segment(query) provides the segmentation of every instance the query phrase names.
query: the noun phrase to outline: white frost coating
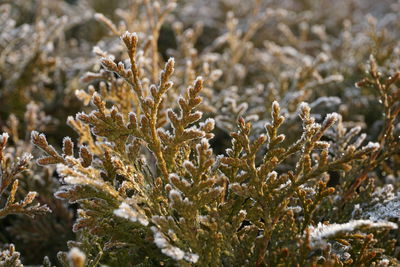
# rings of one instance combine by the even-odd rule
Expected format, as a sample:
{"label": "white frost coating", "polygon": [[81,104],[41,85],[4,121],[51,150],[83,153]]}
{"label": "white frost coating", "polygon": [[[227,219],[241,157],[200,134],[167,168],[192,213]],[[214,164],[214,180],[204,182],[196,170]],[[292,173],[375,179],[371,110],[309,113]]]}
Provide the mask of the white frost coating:
{"label": "white frost coating", "polygon": [[314,188],[308,186],[302,185],[298,187],[300,187],[300,188],[307,192],[307,194],[311,195],[315,195],[316,193]]}
{"label": "white frost coating", "polygon": [[390,262],[388,259],[382,259],[378,264],[378,266],[380,266],[384,267],[389,266]]}
{"label": "white frost coating", "polygon": [[94,46],[92,50],[92,52],[98,55],[101,55],[106,53],[100,48],[101,47],[96,46]]}
{"label": "white frost coating", "polygon": [[100,13],[96,13],[94,16],[96,20],[103,19],[106,17],[104,15]]}
{"label": "white frost coating", "polygon": [[175,2],[169,2],[167,5],[167,9],[169,10],[173,10],[177,7],[177,3]]}
{"label": "white frost coating", "polygon": [[356,148],[360,147],[360,146],[366,138],[366,134],[364,133],[362,133],[353,144],[354,147]]}
{"label": "white frost coating", "polygon": [[63,164],[59,163],[57,164],[56,165],[56,169],[58,174],[62,175],[62,174],[67,172],[69,168]]}
{"label": "white frost coating", "polygon": [[303,209],[299,206],[291,206],[286,208],[288,209],[286,210],[291,210],[295,213],[300,213],[302,210]]}
{"label": "white frost coating", "polygon": [[202,82],[203,81],[203,77],[201,76],[197,76],[195,80],[195,83],[200,82]]}
{"label": "white frost coating", "polygon": [[224,72],[220,69],[215,69],[217,70],[213,70],[210,74],[209,78],[214,81],[218,80],[222,75],[223,73]]}
{"label": "white frost coating", "polygon": [[232,104],[230,105],[236,105],[236,100],[234,98],[227,96],[226,99],[225,97],[223,101],[224,105]]}
{"label": "white frost coating", "polygon": [[161,249],[162,253],[163,253],[168,256],[176,260],[182,260],[184,258],[185,252],[180,249],[176,247],[172,246],[168,247],[163,249]]}
{"label": "white frost coating", "polygon": [[276,190],[278,190],[278,191],[283,189],[288,186],[292,183],[291,180],[287,180],[287,181],[279,186]]}
{"label": "white frost coating", "polygon": [[200,141],[200,142],[201,143],[196,145],[196,150],[198,154],[201,154],[201,148],[204,147],[207,149],[209,148],[209,146],[208,139],[204,138],[203,137]]}
{"label": "white frost coating", "polygon": [[342,82],[344,78],[343,76],[339,74],[334,74],[336,75],[331,75],[324,79],[324,81],[328,83],[329,82]]}
{"label": "white frost coating", "polygon": [[200,128],[205,126],[209,124],[211,129],[214,129],[215,125],[215,120],[211,118],[209,118],[204,121],[206,122],[200,122],[199,124]]}
{"label": "white frost coating", "polygon": [[198,261],[199,257],[197,254],[184,252],[183,250],[170,244],[165,237],[161,234],[157,228],[153,226],[151,229],[153,231],[154,235],[154,242],[158,248],[160,248],[162,252],[163,253],[168,256],[175,260],[181,260],[183,259],[189,262],[195,263]]}
{"label": "white frost coating", "polygon": [[174,178],[179,179],[179,178],[178,174],[174,173],[172,173],[169,175],[169,179]]}
{"label": "white frost coating", "polygon": [[207,224],[210,220],[209,221],[208,216],[202,215],[197,215],[197,221],[198,219],[200,223],[202,223]]}
{"label": "white frost coating", "polygon": [[333,113],[327,114],[325,121],[331,120],[335,121],[339,120],[340,116],[338,113],[334,112]]}
{"label": "white frost coating", "polygon": [[192,184],[190,183],[185,179],[181,179],[181,181],[184,185],[185,187],[190,188]]}
{"label": "white frost coating", "polygon": [[101,182],[96,180],[93,180],[89,178],[81,176],[77,176],[67,175],[69,176],[65,176],[63,180],[64,180],[65,183],[73,185],[76,184],[89,185],[93,185],[99,187],[101,187],[105,184]]}
{"label": "white frost coating", "polygon": [[326,53],[322,52],[317,56],[318,60],[320,60],[322,62],[327,62],[329,59],[328,55]]}
{"label": "white frost coating", "polygon": [[[154,234],[154,241],[157,246],[157,247],[162,248],[164,248],[169,245],[168,244],[167,240],[162,236],[160,232],[156,231]],[[153,230],[153,227],[152,228]]]}
{"label": "white frost coating", "polygon": [[170,189],[169,196],[170,200],[174,202],[174,200],[180,199],[182,202],[182,195],[178,190],[172,189],[171,191]]}
{"label": "white frost coating", "polygon": [[240,184],[236,182],[234,183],[232,183],[228,185],[229,190],[230,189],[234,187],[240,187]]}
{"label": "white frost coating", "polygon": [[308,103],[304,102],[301,102],[300,106],[299,106],[301,111],[310,112],[311,109]]}
{"label": "white frost coating", "polygon": [[273,107],[276,108],[280,108],[280,106],[278,102],[279,101],[274,100],[272,104]]}
{"label": "white frost coating", "polygon": [[117,216],[127,219],[133,222],[138,222],[144,226],[147,226],[149,223],[147,219],[144,215],[141,214],[135,210],[130,206],[127,203],[123,202],[121,204],[118,209],[114,210],[115,211],[113,213]]}
{"label": "white frost coating", "polygon": [[400,195],[399,193],[396,197],[387,202],[377,204],[363,213],[362,215],[371,220],[378,220],[395,218],[400,219]]}
{"label": "white frost coating", "polygon": [[288,11],[288,10],[281,8],[282,9],[277,9],[267,8],[265,12],[266,15],[268,16],[272,16],[285,17],[289,15],[291,13],[289,12]]}
{"label": "white frost coating", "polygon": [[360,204],[356,204],[355,206],[354,204],[354,208],[352,212],[352,218],[354,218],[361,214],[362,214],[363,211],[361,207],[360,208]]}
{"label": "white frost coating", "polygon": [[24,152],[21,158],[19,157],[17,157],[17,160],[23,159],[21,160],[29,161],[33,159],[33,155],[29,153],[25,152]]}
{"label": "white frost coating", "polygon": [[346,252],[344,252],[341,258],[344,260],[346,260],[350,259],[351,255],[350,253]]}
{"label": "white frost coating", "polygon": [[[190,161],[188,160],[184,160],[183,165],[189,172],[189,169],[194,168],[195,168],[194,164]],[[175,173],[174,175],[176,175]]]}
{"label": "white frost coating", "polygon": [[192,253],[186,253],[184,257],[185,260],[190,262],[195,263],[198,261],[199,257],[199,255]]}
{"label": "white frost coating", "polygon": [[277,172],[275,171],[270,172],[267,176],[266,181],[269,181],[273,176],[275,180],[277,176]]}
{"label": "white frost coating", "polygon": [[0,137],[0,143],[6,142],[8,140],[9,136],[9,134],[5,132],[1,134]]}
{"label": "white frost coating", "polygon": [[157,133],[161,134],[165,134],[163,135],[170,137],[168,138],[172,138],[172,136],[170,132],[171,131],[166,130],[163,128],[158,128],[157,131]]}
{"label": "white frost coating", "polygon": [[205,124],[211,124],[213,129],[215,125],[215,120],[212,118],[208,118],[207,120],[206,118]]}
{"label": "white frost coating", "polygon": [[185,187],[189,188],[191,185],[187,180],[183,178],[182,180],[176,173],[173,173],[169,175],[169,178],[171,182],[175,185],[173,181],[175,180],[179,180]]}
{"label": "white frost coating", "polygon": [[392,200],[396,197],[394,193],[394,188],[392,184],[387,184],[382,187],[378,187],[374,192],[372,195],[372,202],[370,202],[374,204],[379,203],[386,203]]}
{"label": "white frost coating", "polygon": [[379,143],[373,142],[369,142],[367,145],[362,147],[362,150],[375,150],[379,149],[380,146]]}
{"label": "white frost coating", "polygon": [[349,222],[342,224],[333,224],[325,225],[320,223],[315,227],[311,226],[310,229],[311,244],[315,246],[325,242],[323,240],[344,232],[351,232],[356,230],[362,227],[371,228],[381,228],[398,229],[397,224],[391,222],[383,221],[379,222],[375,222],[371,220],[353,220]]}
{"label": "white frost coating", "polygon": [[247,214],[246,210],[240,210],[239,213],[240,216],[246,216]]}
{"label": "white frost coating", "polygon": [[138,37],[136,33],[135,32],[131,33],[128,31],[126,31],[121,37],[121,39],[128,38],[135,38],[137,39]]}
{"label": "white frost coating", "polygon": [[301,54],[296,51],[298,50],[293,49],[293,50],[295,54],[294,54],[291,56],[297,57],[301,57],[301,61],[303,61],[303,63],[307,66],[311,66],[313,61],[311,57],[307,55],[301,55]]}
{"label": "white frost coating", "polygon": [[329,148],[330,147],[330,143],[326,141],[318,141],[317,143],[320,147]]}

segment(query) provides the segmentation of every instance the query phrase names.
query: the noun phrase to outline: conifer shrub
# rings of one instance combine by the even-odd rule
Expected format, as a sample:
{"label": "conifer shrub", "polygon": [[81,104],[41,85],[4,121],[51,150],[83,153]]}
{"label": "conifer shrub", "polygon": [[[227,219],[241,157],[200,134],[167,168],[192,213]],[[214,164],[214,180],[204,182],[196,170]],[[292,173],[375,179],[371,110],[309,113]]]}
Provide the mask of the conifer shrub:
{"label": "conifer shrub", "polygon": [[0,3],[0,178],[0,266],[44,265],[51,266],[399,266],[400,172],[400,1],[268,1],[200,0],[178,1],[123,0],[117,1],[7,0]]}

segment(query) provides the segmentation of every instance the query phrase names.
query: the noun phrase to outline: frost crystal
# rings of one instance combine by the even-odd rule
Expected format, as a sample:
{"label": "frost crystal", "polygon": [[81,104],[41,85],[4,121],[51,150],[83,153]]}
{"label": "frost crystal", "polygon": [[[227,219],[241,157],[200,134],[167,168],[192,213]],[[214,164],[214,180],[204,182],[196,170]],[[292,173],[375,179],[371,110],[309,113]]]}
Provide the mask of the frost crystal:
{"label": "frost crystal", "polygon": [[172,189],[169,193],[169,198],[172,199],[170,200],[174,202],[178,200],[182,201],[182,194],[178,191],[174,189]]}
{"label": "frost crystal", "polygon": [[302,210],[303,209],[299,206],[291,206],[286,208],[288,209],[286,210],[291,210],[295,213],[300,213]]}
{"label": "frost crystal", "polygon": [[379,149],[380,146],[379,143],[374,142],[370,142],[365,146],[361,148],[364,150],[375,150]]}
{"label": "frost crystal", "polygon": [[151,229],[153,231],[154,235],[154,242],[158,248],[160,248],[162,252],[163,253],[168,256],[175,260],[181,260],[183,259],[189,262],[196,263],[200,257],[196,254],[192,253],[186,253],[182,250],[181,249],[170,244],[164,236],[159,232],[157,228],[153,226]]}
{"label": "frost crystal", "polygon": [[149,223],[145,216],[139,213],[135,210],[129,205],[123,201],[117,210],[114,210],[114,214],[117,216],[127,219],[128,219],[133,222],[138,222],[144,226],[147,226]]}
{"label": "frost crystal", "polygon": [[303,111],[308,111],[309,112],[310,111],[310,107],[308,103],[304,102],[303,101],[300,105],[300,109],[301,111],[305,110]]}
{"label": "frost crystal", "polygon": [[390,201],[383,203],[378,203],[374,206],[363,213],[363,217],[369,218],[371,220],[385,220],[389,219],[394,218],[400,219],[400,194],[398,194],[395,198],[390,200]]}
{"label": "frost crystal", "polygon": [[9,134],[7,133],[2,133],[0,136],[0,143],[6,142],[9,137]]}
{"label": "frost crystal", "polygon": [[391,222],[383,221],[379,222],[375,222],[371,220],[352,220],[347,223],[341,224],[331,224],[327,225],[320,223],[315,227],[311,226],[310,231],[311,242],[313,246],[317,246],[326,242],[324,240],[339,234],[346,232],[351,232],[361,228],[381,228],[398,229],[397,224]]}
{"label": "frost crystal", "polygon": [[287,180],[286,182],[281,184],[276,190],[281,190],[287,187],[292,184],[291,180]]}

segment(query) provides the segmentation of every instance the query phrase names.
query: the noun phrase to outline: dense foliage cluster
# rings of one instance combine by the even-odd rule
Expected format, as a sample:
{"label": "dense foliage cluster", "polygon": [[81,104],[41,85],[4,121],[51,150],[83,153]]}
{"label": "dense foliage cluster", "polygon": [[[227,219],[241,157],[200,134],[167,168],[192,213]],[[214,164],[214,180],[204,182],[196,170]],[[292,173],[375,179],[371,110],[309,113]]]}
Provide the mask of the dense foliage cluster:
{"label": "dense foliage cluster", "polygon": [[400,1],[322,0],[158,0],[2,0],[0,7],[0,266],[22,266],[27,263],[47,266],[321,266],[400,266],[400,260],[400,66]]}

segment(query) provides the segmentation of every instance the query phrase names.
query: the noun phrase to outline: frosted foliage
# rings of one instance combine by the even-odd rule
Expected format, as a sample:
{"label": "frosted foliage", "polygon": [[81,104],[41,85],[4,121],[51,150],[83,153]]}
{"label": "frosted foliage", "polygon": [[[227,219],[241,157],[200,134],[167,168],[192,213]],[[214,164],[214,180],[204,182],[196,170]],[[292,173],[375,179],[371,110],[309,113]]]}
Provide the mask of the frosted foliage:
{"label": "frosted foliage", "polygon": [[25,263],[30,266],[41,263],[45,254],[50,258],[43,266],[234,266],[400,266],[400,236],[397,231],[400,215],[400,123],[400,0],[331,1],[261,0],[140,0],[136,1],[52,0],[4,0],[0,5],[0,188],[0,220],[12,213],[33,216],[53,212],[45,217],[32,219],[25,216],[9,216],[3,224],[7,226],[0,242],[0,267],[4,243],[14,243]]}
{"label": "frosted foliage", "polygon": [[114,210],[114,214],[117,216],[127,219],[128,219],[133,222],[138,222],[144,226],[147,226],[149,222],[148,221],[145,217],[145,216],[139,213],[131,207],[126,203],[122,203],[117,210]]}
{"label": "frosted foliage", "polygon": [[397,194],[397,196],[389,201],[388,201],[384,203],[378,203],[371,208],[363,212],[363,217],[368,218],[371,220],[384,220],[396,218],[396,219],[400,219],[400,194]]}
{"label": "frosted foliage", "polygon": [[396,229],[398,228],[397,224],[391,222],[383,221],[379,222],[375,222],[371,220],[353,220],[343,224],[331,224],[327,225],[320,223],[315,227],[311,226],[310,228],[310,233],[311,241],[312,245],[317,247],[322,244],[324,244],[326,240],[337,235],[347,232],[351,232],[357,230],[361,228],[383,228]]}
{"label": "frosted foliage", "polygon": [[175,260],[179,261],[181,260],[185,260],[189,262],[196,263],[200,257],[196,254],[190,253],[186,253],[182,250],[181,249],[170,244],[164,236],[160,233],[156,227],[151,227],[152,230],[154,234],[154,242],[157,246],[157,247],[161,249],[162,253],[170,257]]}

